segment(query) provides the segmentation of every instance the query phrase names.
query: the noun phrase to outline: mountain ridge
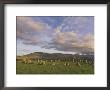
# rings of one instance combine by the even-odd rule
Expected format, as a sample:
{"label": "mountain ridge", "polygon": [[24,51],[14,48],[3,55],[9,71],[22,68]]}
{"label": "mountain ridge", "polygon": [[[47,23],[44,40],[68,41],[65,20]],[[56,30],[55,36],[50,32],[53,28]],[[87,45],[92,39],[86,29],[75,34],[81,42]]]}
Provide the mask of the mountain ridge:
{"label": "mountain ridge", "polygon": [[22,59],[28,57],[28,58],[32,58],[34,60],[40,59],[45,60],[56,60],[60,59],[61,60],[66,60],[64,59],[68,60],[72,60],[75,56],[75,58],[86,58],[91,59],[92,58],[93,60],[94,56],[95,55],[90,55],[86,54],[82,55],[84,54],[68,54],[56,53],[52,53],[38,52],[34,52],[32,53],[20,56],[17,56],[17,59]]}

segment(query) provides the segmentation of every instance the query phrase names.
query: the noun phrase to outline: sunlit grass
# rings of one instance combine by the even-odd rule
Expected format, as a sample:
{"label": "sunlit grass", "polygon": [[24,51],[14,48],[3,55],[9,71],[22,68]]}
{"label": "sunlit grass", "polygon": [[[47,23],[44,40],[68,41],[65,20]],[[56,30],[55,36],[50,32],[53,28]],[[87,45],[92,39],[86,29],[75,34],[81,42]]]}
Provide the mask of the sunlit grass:
{"label": "sunlit grass", "polygon": [[51,62],[47,62],[46,64],[42,65],[38,65],[37,63],[29,64],[25,64],[21,62],[17,62],[16,65],[16,74],[94,74],[94,65],[83,63],[81,63],[81,66],[79,66],[76,64],[72,62],[69,62],[69,65],[67,66],[64,65],[64,62],[55,62],[55,66],[54,64],[53,66]]}

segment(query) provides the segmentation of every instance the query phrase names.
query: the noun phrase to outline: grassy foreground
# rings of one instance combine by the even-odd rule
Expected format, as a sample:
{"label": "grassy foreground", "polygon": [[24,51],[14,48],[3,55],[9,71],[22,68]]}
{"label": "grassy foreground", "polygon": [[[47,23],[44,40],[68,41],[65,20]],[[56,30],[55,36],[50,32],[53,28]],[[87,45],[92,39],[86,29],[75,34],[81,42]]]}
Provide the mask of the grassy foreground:
{"label": "grassy foreground", "polygon": [[44,65],[39,65],[36,63],[31,64],[27,64],[20,62],[16,62],[16,74],[94,74],[94,66],[89,64],[83,63],[81,63],[81,66],[78,66],[78,65],[74,63],[70,63],[70,65],[66,66],[65,67],[64,62],[58,62],[54,65],[51,64],[51,62],[49,62]]}

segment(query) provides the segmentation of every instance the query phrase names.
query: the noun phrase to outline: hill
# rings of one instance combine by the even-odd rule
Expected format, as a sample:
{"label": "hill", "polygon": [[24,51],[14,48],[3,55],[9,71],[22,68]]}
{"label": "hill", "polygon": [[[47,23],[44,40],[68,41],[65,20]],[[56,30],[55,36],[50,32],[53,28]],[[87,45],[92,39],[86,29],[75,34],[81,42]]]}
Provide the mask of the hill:
{"label": "hill", "polygon": [[37,52],[33,52],[35,53],[31,53],[26,55],[21,56],[17,56],[16,60],[17,59],[18,60],[22,60],[22,59],[27,57],[32,59],[33,60],[39,60],[37,59],[44,60],[60,60],[58,59],[63,60],[72,60],[74,58],[81,59],[85,59],[94,60],[94,55],[86,55],[88,54],[84,55],[74,54],[75,55],[71,54],[65,54],[59,53],[55,53],[49,54],[51,53]]}

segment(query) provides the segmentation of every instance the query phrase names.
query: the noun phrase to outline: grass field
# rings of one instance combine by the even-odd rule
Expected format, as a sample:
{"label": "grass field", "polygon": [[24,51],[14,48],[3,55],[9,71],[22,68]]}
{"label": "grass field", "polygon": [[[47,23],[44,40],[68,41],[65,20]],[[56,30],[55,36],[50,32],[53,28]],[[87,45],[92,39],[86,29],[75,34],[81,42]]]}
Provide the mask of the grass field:
{"label": "grass field", "polygon": [[83,63],[81,63],[81,66],[78,66],[77,64],[70,62],[72,63],[68,62],[71,63],[67,66],[64,65],[64,62],[56,62],[55,65],[52,65],[51,62],[48,62],[44,65],[39,65],[36,63],[31,64],[27,64],[20,62],[16,62],[16,74],[94,74],[94,66],[89,64]]}

